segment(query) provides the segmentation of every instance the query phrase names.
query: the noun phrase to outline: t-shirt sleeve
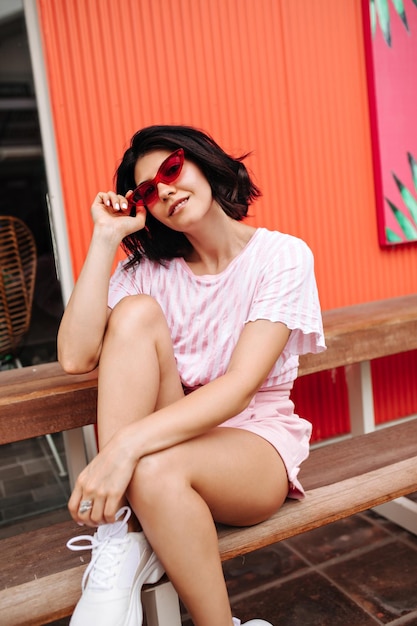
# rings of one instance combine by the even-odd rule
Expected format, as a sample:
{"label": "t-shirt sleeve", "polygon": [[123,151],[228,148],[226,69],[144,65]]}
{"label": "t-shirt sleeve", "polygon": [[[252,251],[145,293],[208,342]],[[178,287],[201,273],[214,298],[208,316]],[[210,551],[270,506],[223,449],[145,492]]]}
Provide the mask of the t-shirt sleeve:
{"label": "t-shirt sleeve", "polygon": [[136,272],[132,269],[124,269],[125,261],[120,261],[117,266],[110,280],[108,296],[108,305],[112,310],[116,305],[117,303],[125,297],[131,295],[135,295],[141,292],[136,276]]}
{"label": "t-shirt sleeve", "polygon": [[325,345],[318,292],[314,272],[314,260],[312,252],[305,242],[294,237],[289,237],[288,241],[276,251],[272,250],[270,259],[266,265],[262,268],[257,290],[253,299],[247,321],[255,321],[259,319],[267,319],[274,322],[282,322],[292,331],[286,346],[286,351],[292,354],[299,355],[310,352],[315,353],[325,350]]}

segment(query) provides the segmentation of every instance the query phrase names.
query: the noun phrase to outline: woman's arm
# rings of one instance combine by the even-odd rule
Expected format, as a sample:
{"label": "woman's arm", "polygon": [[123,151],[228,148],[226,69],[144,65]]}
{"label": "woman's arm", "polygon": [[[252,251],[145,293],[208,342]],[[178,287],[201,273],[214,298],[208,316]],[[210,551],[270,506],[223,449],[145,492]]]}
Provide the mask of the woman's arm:
{"label": "woman's arm", "polygon": [[80,373],[92,370],[96,367],[100,356],[103,338],[109,313],[107,302],[109,283],[115,255],[122,240],[125,236],[144,227],[145,215],[139,210],[135,218],[126,215],[127,199],[110,192],[108,193],[98,193],[91,208],[94,225],[93,233],[87,257],[63,316],[58,333],[58,359],[65,370],[71,373]]}
{"label": "woman's arm", "polygon": [[290,330],[282,323],[264,320],[247,323],[234,350],[229,366],[225,374],[174,403],[130,425],[121,431],[114,437],[128,440],[131,451],[137,460],[143,456],[174,445],[203,433],[236,415],[246,408],[268,375],[284,348],[290,335]]}
{"label": "woman's arm", "polygon": [[76,521],[84,521],[78,517],[78,510],[81,499],[91,499],[100,504],[102,512],[102,522],[111,522],[126,491],[138,461],[145,456],[173,446],[202,434],[244,410],[264,381],[287,343],[290,331],[285,325],[264,320],[247,323],[233,353],[227,372],[222,376],[172,404],[149,415],[119,430],[79,476],[69,502],[69,510]]}

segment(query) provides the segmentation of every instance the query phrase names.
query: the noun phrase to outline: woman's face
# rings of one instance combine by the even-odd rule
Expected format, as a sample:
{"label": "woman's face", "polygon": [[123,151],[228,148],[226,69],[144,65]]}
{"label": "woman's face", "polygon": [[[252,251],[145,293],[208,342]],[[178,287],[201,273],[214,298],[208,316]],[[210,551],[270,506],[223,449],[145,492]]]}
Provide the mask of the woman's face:
{"label": "woman's face", "polygon": [[[157,182],[157,197],[152,201],[147,203],[147,209],[154,217],[173,230],[185,232],[200,221],[209,210],[213,203],[211,188],[207,180],[198,167],[192,162],[185,159],[179,176],[172,183]],[[155,178],[161,165],[171,153],[169,150],[155,150],[139,158],[136,163],[134,171],[136,185]]]}

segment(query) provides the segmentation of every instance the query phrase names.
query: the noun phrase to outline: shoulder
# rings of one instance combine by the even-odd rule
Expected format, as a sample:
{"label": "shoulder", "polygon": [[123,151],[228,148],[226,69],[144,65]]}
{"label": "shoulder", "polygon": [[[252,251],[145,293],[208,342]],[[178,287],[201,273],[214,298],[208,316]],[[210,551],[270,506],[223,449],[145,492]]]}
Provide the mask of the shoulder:
{"label": "shoulder", "polygon": [[313,255],[311,249],[305,241],[295,236],[277,231],[272,231],[265,228],[260,228],[257,230],[256,245],[259,251],[263,251],[263,254],[271,260],[271,257],[282,260],[286,258],[293,259],[297,258],[306,262],[313,259]]}
{"label": "shoulder", "polygon": [[172,271],[173,261],[168,261],[161,264],[155,261],[152,261],[144,257],[140,262],[133,265],[129,265],[129,258],[121,260],[117,265],[111,279],[110,286],[123,285],[138,288],[143,288],[157,278],[165,275],[169,275]]}

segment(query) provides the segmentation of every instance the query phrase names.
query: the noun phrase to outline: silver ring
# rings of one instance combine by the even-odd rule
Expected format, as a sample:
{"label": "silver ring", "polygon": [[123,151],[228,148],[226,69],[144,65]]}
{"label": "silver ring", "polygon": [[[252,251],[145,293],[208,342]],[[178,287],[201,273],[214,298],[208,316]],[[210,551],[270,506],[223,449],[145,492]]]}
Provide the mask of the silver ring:
{"label": "silver ring", "polygon": [[86,513],[88,511],[92,509],[93,505],[93,501],[91,500],[82,500],[80,504],[79,511],[80,514]]}

